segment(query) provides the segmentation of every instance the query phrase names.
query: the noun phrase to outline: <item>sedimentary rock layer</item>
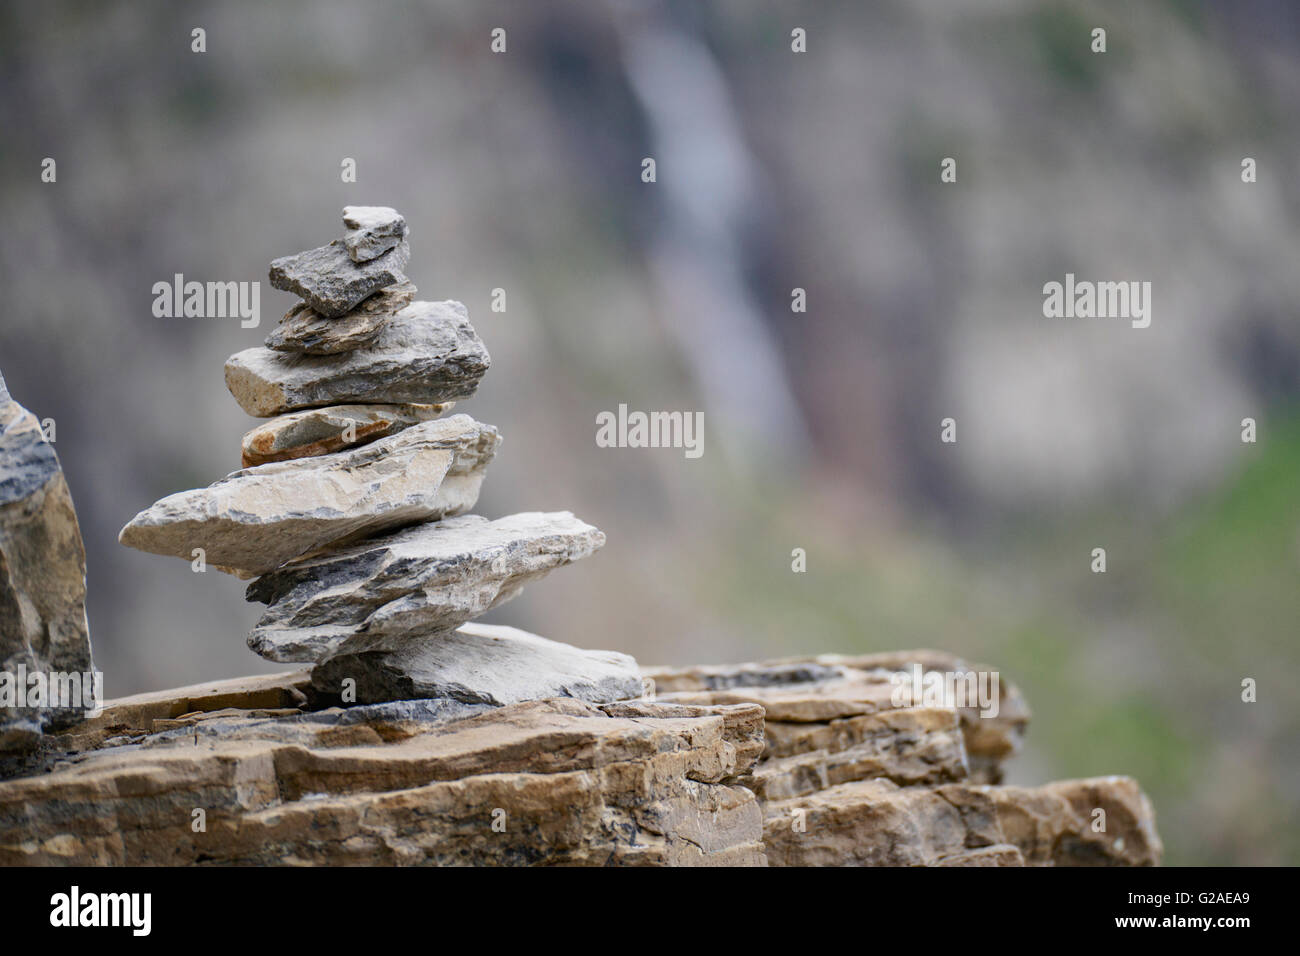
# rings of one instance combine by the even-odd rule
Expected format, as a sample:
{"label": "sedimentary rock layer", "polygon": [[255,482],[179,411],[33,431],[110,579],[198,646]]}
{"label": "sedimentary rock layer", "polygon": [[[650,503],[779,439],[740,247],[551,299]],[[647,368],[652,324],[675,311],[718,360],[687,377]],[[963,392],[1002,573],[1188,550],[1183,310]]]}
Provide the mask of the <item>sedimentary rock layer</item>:
{"label": "sedimentary rock layer", "polygon": [[435,404],[471,396],[490,363],[488,352],[468,321],[467,311],[460,302],[415,302],[389,318],[371,346],[338,355],[313,356],[288,354],[263,347],[250,348],[232,356],[226,363],[225,376],[228,388],[245,411],[255,417],[269,417],[305,408],[354,403]]}
{"label": "sedimentary rock layer", "polygon": [[[937,787],[900,787],[889,780],[874,779],[851,782],[787,800],[765,803],[764,839],[771,864],[784,866],[1081,865],[1155,865],[1162,851],[1150,804],[1135,782],[1125,776],[1056,782],[1039,787],[974,786],[955,783]],[[1105,819],[1105,832],[1093,830],[1097,819]]]}
{"label": "sedimentary rock layer", "polygon": [[[43,729],[62,726],[81,718],[78,701],[38,700],[28,697],[29,683],[16,684],[19,672],[78,674],[78,684],[92,669],[85,601],[85,561],[83,545],[72,500],[54,448],[46,440],[38,419],[12,399],[0,376],[0,674],[10,675],[0,705],[0,751],[27,749],[35,744]],[[74,704],[71,708],[47,704]]]}
{"label": "sedimentary rock layer", "polygon": [[[115,702],[80,735],[53,739],[68,755],[50,754],[46,773],[0,782],[0,865],[99,864],[478,865],[763,865],[760,809],[752,792],[731,782],[748,771],[760,748],[762,719],[760,707],[697,708],[638,701],[602,707],[572,700],[523,703],[465,717],[412,703],[324,710],[301,673],[213,685]],[[196,808],[204,811],[207,828],[197,833],[192,825]]]}
{"label": "sedimentary rock layer", "polygon": [[858,656],[825,655],[719,667],[651,668],[645,671],[662,698],[694,703],[760,702],[766,709],[769,744],[773,757],[820,749],[842,735],[860,733],[853,719],[899,708],[896,695],[901,683],[911,681],[917,674],[971,678],[988,692],[989,713],[984,712],[977,697],[954,702],[960,721],[971,778],[980,782],[999,782],[1002,762],[1018,752],[1029,717],[1027,705],[1017,688],[994,670],[939,651],[919,650]]}
{"label": "sedimentary rock layer", "polygon": [[275,661],[317,662],[349,640],[422,635],[455,628],[516,595],[523,587],[558,567],[588,556],[604,544],[604,534],[567,512],[547,513],[530,512],[492,520],[470,514],[417,525],[306,560],[292,562],[254,581],[247,590],[247,599],[269,605],[248,639],[249,647],[262,656]]}
{"label": "sedimentary rock layer", "polygon": [[370,444],[329,455],[268,464],[238,471],[206,488],[169,495],[135,517],[120,533],[120,543],[149,552],[194,559],[194,549],[202,549],[206,563],[243,575],[262,574],[324,545],[467,511],[475,504],[486,466],[501,441],[496,429],[461,414],[447,419],[422,423]]}

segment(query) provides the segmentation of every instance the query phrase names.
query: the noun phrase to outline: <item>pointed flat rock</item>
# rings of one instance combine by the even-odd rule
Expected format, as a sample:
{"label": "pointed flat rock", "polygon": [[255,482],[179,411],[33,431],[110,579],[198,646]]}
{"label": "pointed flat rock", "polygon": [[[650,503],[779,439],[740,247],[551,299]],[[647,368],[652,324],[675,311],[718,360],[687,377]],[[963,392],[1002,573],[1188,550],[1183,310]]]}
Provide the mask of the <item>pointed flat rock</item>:
{"label": "pointed flat rock", "polygon": [[490,521],[479,515],[465,515],[414,526],[383,537],[367,539],[348,548],[284,566],[254,581],[247,590],[247,598],[269,606],[247,640],[251,650],[273,661],[317,662],[349,641],[370,643],[382,636],[419,635],[455,627],[516,596],[525,585],[570,562],[589,556],[605,543],[603,533],[566,512],[549,513],[530,512]]}
{"label": "pointed flat rock", "polygon": [[312,686],[324,693],[338,694],[345,679],[355,680],[356,702],[364,704],[407,699],[451,699],[465,703],[501,706],[529,700],[569,697],[595,704],[640,697],[644,685],[634,658],[619,652],[584,650],[514,628],[470,623],[456,629],[414,637],[392,638],[360,652],[338,651],[312,669]]}
{"label": "pointed flat rock", "polygon": [[195,560],[194,549],[202,549],[206,564],[243,576],[260,575],[328,544],[468,511],[475,505],[485,470],[501,440],[497,430],[463,414],[446,419],[418,424],[385,439],[334,454],[267,464],[233,473],[210,487],[169,495],[135,517],[120,533],[120,543],[139,550]]}
{"label": "pointed flat rock", "polygon": [[287,354],[263,347],[250,348],[234,355],[225,363],[226,384],[244,411],[255,417],[269,417],[306,408],[357,403],[436,404],[472,396],[490,364],[490,356],[469,322],[465,305],[454,301],[415,302],[388,319],[373,345],[340,355],[318,356]]}
{"label": "pointed flat rock", "polygon": [[365,262],[356,262],[350,257],[343,239],[337,239],[327,245],[273,260],[269,270],[269,281],[273,288],[291,292],[304,299],[313,310],[326,317],[337,317],[349,311],[373,293],[404,280],[403,272],[409,260],[409,247],[403,240],[382,255]]}
{"label": "pointed flat rock", "polygon": [[387,437],[421,422],[434,420],[453,407],[453,402],[437,405],[345,405],[306,410],[277,417],[245,433],[241,445],[242,467],[249,468],[272,462],[325,455]]}
{"label": "pointed flat rock", "polygon": [[417,291],[415,285],[408,280],[404,280],[365,299],[350,311],[336,318],[327,318],[316,312],[305,302],[297,303],[267,336],[264,345],[276,351],[314,355],[330,355],[349,352],[372,344],[382,331],[389,318],[411,303]]}
{"label": "pointed flat rock", "polygon": [[343,210],[343,221],[346,231],[343,241],[350,257],[354,261],[360,263],[372,260],[393,248],[408,236],[409,231],[405,218],[392,207],[372,206],[346,206]]}

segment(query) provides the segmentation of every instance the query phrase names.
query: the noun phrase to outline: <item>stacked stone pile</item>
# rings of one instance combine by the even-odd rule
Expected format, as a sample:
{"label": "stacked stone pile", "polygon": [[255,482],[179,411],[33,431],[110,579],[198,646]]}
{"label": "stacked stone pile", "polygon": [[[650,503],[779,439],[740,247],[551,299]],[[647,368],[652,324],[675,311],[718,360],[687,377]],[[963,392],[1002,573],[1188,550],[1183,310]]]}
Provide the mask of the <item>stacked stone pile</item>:
{"label": "stacked stone pile", "polygon": [[[715,667],[639,669],[626,655],[584,650],[473,620],[546,574],[603,546],[602,532],[566,513],[523,513],[493,520],[470,513],[501,438],[495,428],[447,410],[476,391],[490,360],[461,303],[414,301],[405,220],[388,207],[347,207],[341,240],[272,263],[271,283],[302,298],[261,346],[240,352],[226,364],[226,383],[246,412],[268,420],[242,439],[242,468],[208,487],[164,497],[122,529],[122,543],[249,577],[247,597],[266,606],[247,643],[268,660],[310,664],[298,671],[110,700],[95,717],[0,708],[0,864],[291,864],[918,865],[925,866],[1150,865],[1162,855],[1151,805],[1134,780],[1111,776],[1028,787],[1003,785],[1003,763],[1019,749],[1030,713],[1017,689],[988,670],[940,652],[814,657]],[[0,667],[89,668],[81,542],[59,465],[33,416],[11,401],[0,378]],[[978,698],[914,694],[934,676],[972,682]],[[194,810],[203,809],[207,827],[193,828]]]}
{"label": "stacked stone pile", "polygon": [[226,362],[226,385],[246,413],[269,420],[243,436],[241,469],[207,487],[171,495],[137,515],[120,533],[122,544],[150,552],[194,559],[252,581],[246,596],[268,607],[247,641],[254,651],[272,661],[313,663],[316,689],[360,704],[425,697],[487,707],[540,698],[573,697],[597,704],[640,696],[642,684],[634,661],[626,655],[582,650],[509,628],[468,624],[555,568],[590,555],[604,544],[604,534],[568,513],[521,513],[492,521],[472,514],[484,475],[502,440],[496,429],[462,414],[441,418],[459,400],[473,396],[491,361],[461,302],[415,301],[416,288],[404,274],[410,255],[407,222],[391,207],[345,207],[344,236],[321,247],[272,261],[270,284],[301,297],[260,346],[240,351]]}

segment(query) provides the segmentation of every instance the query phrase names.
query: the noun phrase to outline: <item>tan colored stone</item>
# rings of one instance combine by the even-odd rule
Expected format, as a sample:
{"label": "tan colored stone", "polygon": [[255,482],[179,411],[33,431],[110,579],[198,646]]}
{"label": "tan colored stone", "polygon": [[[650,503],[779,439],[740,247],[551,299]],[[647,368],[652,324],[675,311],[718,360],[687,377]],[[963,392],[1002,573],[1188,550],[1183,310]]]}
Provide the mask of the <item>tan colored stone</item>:
{"label": "tan colored stone", "polygon": [[439,405],[347,405],[308,410],[275,417],[243,435],[241,446],[242,467],[249,468],[272,462],[325,455],[387,437],[420,422],[435,420],[455,403],[446,403]]}
{"label": "tan colored stone", "polygon": [[855,733],[828,740],[825,746],[765,759],[756,769],[749,784],[763,801],[783,800],[822,790],[847,782],[871,778],[885,778],[900,785],[935,784],[962,780],[969,774],[956,710],[935,708],[913,708],[853,718]]}
{"label": "tan colored stone", "polygon": [[169,495],[135,517],[120,533],[120,543],[140,550],[192,560],[194,548],[203,548],[207,564],[233,573],[262,574],[321,547],[408,524],[461,513],[473,507],[487,466],[501,440],[496,430],[461,414],[448,419],[422,423],[370,444],[329,455],[267,464],[236,472],[206,488]]}
{"label": "tan colored stone", "polygon": [[[835,865],[890,866],[976,865],[1156,865],[1162,852],[1149,802],[1130,778],[1110,777],[1053,783],[1040,787],[973,786],[954,784],[936,787],[902,787],[883,779],[857,781],[786,800],[765,803],[764,840],[771,866]],[[1092,810],[1106,810],[1107,833],[1091,832]],[[972,861],[970,852],[983,849],[987,854]],[[1019,859],[1004,850],[1009,845],[1019,850]]]}
{"label": "tan colored stone", "polygon": [[[759,707],[685,709],[641,700],[609,709],[570,700],[523,703],[451,721],[397,704],[256,718],[229,712],[131,739],[129,748],[108,737],[101,748],[52,762],[49,772],[0,782],[0,865],[96,864],[115,865],[219,863],[316,865],[379,864],[483,864],[764,865],[760,810],[752,792],[731,782],[749,771],[762,718]],[[223,704],[245,695],[262,703],[295,686],[295,676],[279,676],[179,693],[110,703],[106,712],[137,723],[148,713],[173,712],[202,700]],[[195,833],[191,825],[195,808],[206,811],[207,832]],[[497,809],[504,813],[505,832],[492,829]]]}
{"label": "tan colored stone", "polygon": [[[854,734],[852,719],[898,709],[893,701],[897,675],[905,675],[916,665],[926,673],[992,673],[996,670],[940,651],[921,650],[906,652],[857,656],[828,655],[782,659],[757,664],[643,669],[644,675],[654,681],[660,699],[705,704],[754,702],[764,705],[776,755],[826,747],[825,741],[838,734]],[[1001,779],[1001,764],[1018,751],[1030,713],[1018,689],[999,676],[997,716],[981,716],[978,706],[965,706],[958,709],[972,779],[994,783]]]}
{"label": "tan colored stone", "polygon": [[411,303],[417,291],[413,283],[403,278],[400,282],[368,297],[350,311],[335,318],[328,318],[317,313],[304,301],[292,307],[268,335],[264,343],[266,347],[276,351],[312,355],[330,355],[350,352],[370,345],[378,338],[389,318]]}

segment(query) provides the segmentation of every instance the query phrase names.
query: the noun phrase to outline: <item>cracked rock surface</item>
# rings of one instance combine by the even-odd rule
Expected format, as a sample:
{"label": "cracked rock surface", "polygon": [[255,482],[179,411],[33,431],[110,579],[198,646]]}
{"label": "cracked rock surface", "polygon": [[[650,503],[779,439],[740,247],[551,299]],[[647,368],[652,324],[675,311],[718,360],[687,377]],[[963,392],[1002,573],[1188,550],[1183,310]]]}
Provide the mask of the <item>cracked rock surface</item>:
{"label": "cracked rock surface", "polygon": [[417,290],[413,283],[405,279],[370,296],[348,312],[335,318],[328,318],[317,313],[304,301],[292,307],[268,335],[264,343],[266,347],[276,351],[314,355],[328,355],[349,352],[373,344],[390,318],[413,301]]}
{"label": "cracked rock surface", "polygon": [[255,417],[269,417],[305,408],[354,403],[377,404],[400,403],[437,404],[473,395],[490,364],[488,352],[469,322],[466,308],[459,302],[414,302],[389,318],[372,345],[337,355],[315,356],[281,352],[258,346],[234,354],[225,365],[226,385],[245,412]]}
{"label": "cracked rock surface", "polygon": [[269,282],[273,288],[294,293],[304,300],[314,311],[327,318],[334,318],[345,314],[370,295],[404,280],[403,272],[409,260],[409,247],[403,240],[383,254],[364,262],[356,262],[350,257],[344,239],[337,239],[326,245],[273,260],[269,270]]}
{"label": "cracked rock surface", "polygon": [[321,660],[344,644],[390,637],[432,640],[431,633],[455,628],[510,599],[554,569],[591,555],[604,544],[605,535],[567,512],[547,513],[531,512],[491,520],[472,514],[420,524],[305,560],[292,562],[255,580],[247,589],[247,599],[269,605],[247,640],[251,649],[270,660],[308,662]]}

